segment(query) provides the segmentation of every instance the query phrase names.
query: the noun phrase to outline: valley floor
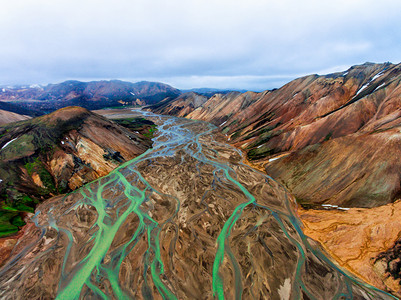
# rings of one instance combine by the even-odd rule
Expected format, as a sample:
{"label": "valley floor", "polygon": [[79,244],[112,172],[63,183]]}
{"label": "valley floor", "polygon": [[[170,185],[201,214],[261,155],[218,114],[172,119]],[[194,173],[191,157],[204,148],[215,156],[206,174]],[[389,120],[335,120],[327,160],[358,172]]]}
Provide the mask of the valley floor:
{"label": "valley floor", "polygon": [[[297,299],[347,298],[360,299],[391,299],[391,296],[359,280],[338,267],[313,240],[304,235],[300,222],[293,209],[295,200],[283,187],[270,177],[242,163],[242,153],[226,143],[225,139],[212,124],[202,122],[143,113],[158,125],[153,147],[137,158],[124,164],[105,176],[68,195],[52,198],[39,206],[33,219],[36,229],[27,230],[18,245],[13,259],[0,269],[0,298],[97,298],[184,299],[242,298]],[[123,111],[107,111],[108,118],[125,115]]]}

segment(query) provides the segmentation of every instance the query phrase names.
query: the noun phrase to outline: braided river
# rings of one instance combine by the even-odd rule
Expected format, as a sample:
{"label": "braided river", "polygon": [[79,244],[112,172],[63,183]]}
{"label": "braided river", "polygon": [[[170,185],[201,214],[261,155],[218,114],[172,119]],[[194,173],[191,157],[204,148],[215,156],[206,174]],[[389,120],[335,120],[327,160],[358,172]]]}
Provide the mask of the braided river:
{"label": "braided river", "polygon": [[24,234],[24,241],[14,251],[12,259],[0,269],[0,298],[5,299],[393,299],[393,297],[360,281],[338,267],[319,247],[314,241],[303,234],[301,223],[296,215],[294,198],[279,184],[269,177],[243,163],[241,152],[226,143],[225,138],[214,125],[203,122],[153,114],[135,110],[132,115],[148,117],[158,125],[152,148],[140,156],[120,166],[109,174],[67,195],[55,197],[39,205],[33,218],[34,226]]}

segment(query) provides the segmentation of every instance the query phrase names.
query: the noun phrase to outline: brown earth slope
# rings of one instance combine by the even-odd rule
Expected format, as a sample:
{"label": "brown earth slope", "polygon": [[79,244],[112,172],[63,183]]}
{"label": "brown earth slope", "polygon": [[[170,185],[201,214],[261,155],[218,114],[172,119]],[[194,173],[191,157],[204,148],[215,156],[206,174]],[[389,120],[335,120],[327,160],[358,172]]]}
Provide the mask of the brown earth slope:
{"label": "brown earth slope", "polygon": [[98,109],[112,106],[153,104],[162,100],[167,97],[176,97],[182,93],[180,91],[166,84],[155,82],[149,82],[145,81],[134,83],[117,80],[84,82],[71,80],[65,82],[43,86],[36,85],[28,86],[4,87],[0,89],[0,103],[6,103],[18,107],[45,113],[67,106],[79,106],[91,109]]}
{"label": "brown earth slope", "polygon": [[3,125],[8,123],[20,121],[29,119],[30,117],[7,111],[3,110],[0,109],[0,125]]}
{"label": "brown earth slope", "polygon": [[399,297],[401,296],[401,286],[399,281],[400,269],[400,255],[399,238],[401,230],[400,214],[401,212],[401,200],[397,202],[370,209],[356,208],[352,208],[347,211],[343,211],[336,209],[331,209],[326,211],[318,210],[299,210],[299,214],[304,224],[304,233],[323,244],[326,251],[332,255],[338,262],[342,266],[371,284],[381,289],[386,290],[391,292]]}
{"label": "brown earth slope", "polygon": [[173,100],[169,98],[167,98],[160,102],[152,106],[152,111],[156,113],[175,116],[180,117],[184,117],[196,109],[202,106],[208,99],[206,96],[201,95],[194,92],[190,92],[183,94]]}
{"label": "brown earth slope", "polygon": [[400,198],[401,166],[401,124],[387,129],[380,129],[366,133],[357,133],[310,146],[270,162],[266,163],[266,172],[286,185],[297,198],[298,202],[310,207],[327,203],[347,207],[374,207],[384,205]]}

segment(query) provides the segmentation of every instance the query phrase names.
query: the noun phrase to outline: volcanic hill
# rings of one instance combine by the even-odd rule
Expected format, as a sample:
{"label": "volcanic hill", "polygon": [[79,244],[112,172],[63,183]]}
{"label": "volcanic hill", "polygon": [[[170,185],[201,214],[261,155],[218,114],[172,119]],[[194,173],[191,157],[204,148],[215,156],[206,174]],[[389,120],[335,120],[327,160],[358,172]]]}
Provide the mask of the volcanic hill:
{"label": "volcanic hill", "polygon": [[[365,63],[367,64],[352,67],[347,71],[323,76],[311,75],[294,80],[279,89],[259,93],[251,92],[242,93],[216,94],[208,99],[195,94],[183,95],[173,100],[165,100],[148,108],[154,112],[207,121],[219,126],[228,137],[229,141],[246,152],[249,160],[266,166],[268,173],[285,182],[295,196],[307,203],[322,204],[326,202],[351,206],[371,207],[391,202],[399,196],[400,185],[394,184],[401,179],[395,170],[399,169],[396,159],[386,167],[382,160],[393,159],[387,155],[372,158],[374,154],[390,135],[392,139],[386,145],[387,154],[397,153],[398,126],[401,122],[401,84],[401,65]],[[346,182],[358,184],[357,178],[363,176],[369,177],[369,183],[376,180],[370,176],[387,176],[393,184],[383,187],[384,191],[377,191],[367,185],[365,192],[351,186],[345,187],[345,182],[335,182],[330,185],[344,185],[346,197],[334,197],[336,187],[325,186],[325,177],[316,176],[316,172],[306,172],[306,168],[313,168],[313,159],[320,161],[317,155],[329,150],[337,157],[325,160],[327,165],[319,167],[328,171],[331,167],[334,172],[344,172],[338,166],[346,168],[351,179]],[[357,167],[347,168],[358,160],[369,171]],[[371,197],[360,199],[363,193],[370,193]],[[297,169],[288,163],[294,158]],[[356,149],[364,150],[362,156],[356,153]],[[313,188],[303,189],[306,182]],[[380,169],[381,174],[376,174],[372,169]],[[370,161],[369,166],[362,161],[365,159]],[[298,194],[297,187],[304,190]],[[322,187],[326,190],[317,194]]]}
{"label": "volcanic hill", "polygon": [[0,193],[1,197],[0,208],[1,215],[0,232],[2,236],[17,232],[22,223],[23,212],[33,212],[37,203],[55,195],[71,191],[108,173],[122,163],[130,160],[146,151],[151,145],[149,130],[153,130],[153,123],[131,120],[130,125],[137,125],[134,132],[103,117],[80,107],[67,107],[41,117],[0,126]]}

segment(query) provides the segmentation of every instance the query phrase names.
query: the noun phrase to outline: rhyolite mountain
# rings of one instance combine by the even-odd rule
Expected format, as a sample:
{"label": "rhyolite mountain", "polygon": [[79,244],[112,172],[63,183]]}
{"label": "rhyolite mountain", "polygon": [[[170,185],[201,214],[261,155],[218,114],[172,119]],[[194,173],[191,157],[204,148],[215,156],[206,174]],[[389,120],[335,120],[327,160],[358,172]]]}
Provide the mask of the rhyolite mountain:
{"label": "rhyolite mountain", "polygon": [[247,91],[248,90],[234,89],[224,89],[206,88],[192,88],[194,89],[181,90],[182,93],[196,93],[210,98],[212,96],[218,93],[221,94],[227,94],[234,91],[243,93]]}
{"label": "rhyolite mountain", "polygon": [[129,120],[130,127],[136,124],[135,131],[130,130],[101,116],[80,107],[67,107],[47,115],[32,119],[0,126],[0,237],[17,231],[20,223],[23,224],[20,215],[24,212],[33,212],[36,204],[57,194],[69,192],[108,173],[122,163],[128,161],[144,152],[151,147],[149,131],[154,125],[148,121],[144,123],[140,120]]}
{"label": "rhyolite mountain", "polygon": [[99,109],[104,107],[128,105],[138,105],[153,104],[167,97],[175,98],[182,93],[178,90],[166,84],[155,82],[149,82],[145,81],[134,83],[117,80],[84,82],[71,80],[60,83],[43,86],[36,85],[28,86],[6,87],[0,88],[0,102],[6,102],[29,110],[38,111],[45,113],[50,112],[63,107],[76,105],[90,109]]}
{"label": "rhyolite mountain", "polygon": [[201,107],[209,98],[206,96],[193,92],[188,92],[181,95],[176,98],[167,98],[163,100],[158,103],[151,106],[152,112],[169,115],[181,117],[185,117],[186,116],[195,109]]}
{"label": "rhyolite mountain", "polygon": [[[397,182],[401,182],[400,164],[392,153],[398,153],[398,134],[401,112],[401,65],[368,63],[352,67],[346,71],[323,76],[311,75],[296,79],[278,89],[259,93],[251,92],[241,93],[217,94],[207,99],[201,95],[181,96],[174,100],[164,101],[148,108],[154,112],[207,121],[219,126],[232,143],[244,150],[251,162],[263,164],[274,177],[282,180],[301,202],[320,204],[327,202],[340,205],[368,207],[382,205],[398,198],[401,188]],[[388,184],[375,187],[378,178]],[[317,166],[324,155],[326,164]],[[329,175],[318,175],[324,169]],[[338,194],[336,190],[341,190],[345,197]],[[347,177],[339,176],[347,170]],[[379,149],[379,145],[383,146],[384,152]],[[304,188],[307,183],[308,189]]]}
{"label": "rhyolite mountain", "polygon": [[382,64],[365,63],[351,68],[346,71],[321,76],[311,75],[296,79],[278,89],[265,91],[260,93],[250,92],[243,93],[217,94],[205,100],[195,102],[193,96],[186,99],[170,99],[148,108],[158,113],[208,121],[218,126],[231,142],[245,152],[249,161],[286,186],[303,208],[298,211],[305,225],[307,234],[322,243],[324,247],[344,267],[378,287],[388,289],[401,296],[400,269],[397,257],[401,256],[399,239],[401,229],[397,226],[401,221],[397,213],[400,208],[401,183],[401,64],[386,63]]}

